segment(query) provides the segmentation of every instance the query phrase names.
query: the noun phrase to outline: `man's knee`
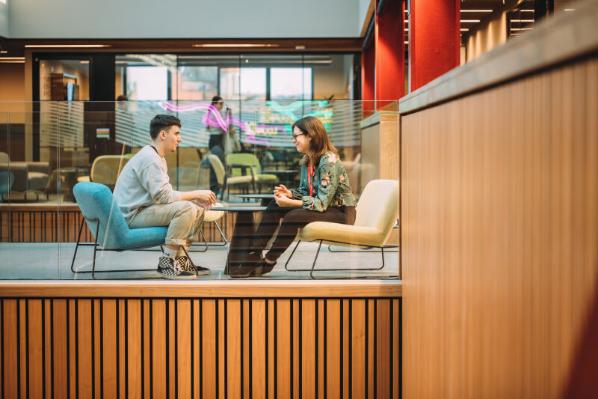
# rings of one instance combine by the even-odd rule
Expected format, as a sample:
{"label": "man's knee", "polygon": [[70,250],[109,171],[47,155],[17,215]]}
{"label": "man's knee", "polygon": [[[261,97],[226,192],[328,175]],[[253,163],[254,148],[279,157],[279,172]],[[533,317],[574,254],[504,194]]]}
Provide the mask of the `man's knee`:
{"label": "man's knee", "polygon": [[189,201],[178,201],[173,203],[175,208],[175,217],[183,216],[186,217],[190,217],[195,218],[198,214],[198,206],[193,203]]}

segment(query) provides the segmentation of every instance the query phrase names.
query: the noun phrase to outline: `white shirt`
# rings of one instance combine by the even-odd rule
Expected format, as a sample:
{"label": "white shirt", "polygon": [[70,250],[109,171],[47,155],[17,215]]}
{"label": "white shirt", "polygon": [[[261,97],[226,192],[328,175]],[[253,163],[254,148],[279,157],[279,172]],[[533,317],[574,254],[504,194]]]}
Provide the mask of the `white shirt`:
{"label": "white shirt", "polygon": [[157,204],[166,204],[180,200],[181,193],[173,189],[169,181],[169,177],[167,173],[167,164],[165,158],[159,155],[156,149],[149,145],[144,147],[132,158],[127,163],[120,174],[117,180],[113,195],[116,202],[124,215],[127,222],[142,208]]}

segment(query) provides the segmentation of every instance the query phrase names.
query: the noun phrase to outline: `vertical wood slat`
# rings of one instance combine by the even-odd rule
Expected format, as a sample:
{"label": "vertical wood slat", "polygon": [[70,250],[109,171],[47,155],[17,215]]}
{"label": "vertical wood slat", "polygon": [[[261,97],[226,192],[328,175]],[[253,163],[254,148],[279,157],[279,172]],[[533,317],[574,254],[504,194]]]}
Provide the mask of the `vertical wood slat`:
{"label": "vertical wood slat", "polygon": [[6,299],[2,301],[3,309],[2,308],[3,324],[2,338],[3,340],[3,381],[2,385],[4,390],[2,396],[5,398],[13,398],[17,397],[18,387],[18,370],[16,366],[18,357],[17,344],[19,338],[17,332],[18,317],[20,316],[17,311],[18,301]]}
{"label": "vertical wood slat", "polygon": [[168,328],[167,324],[166,313],[167,303],[163,300],[152,300],[150,301],[152,322],[151,327],[152,343],[151,348],[152,390],[153,397],[158,398],[166,397],[167,393],[167,360],[166,337],[166,332]]}
{"label": "vertical wood slat", "polygon": [[[141,398],[152,392],[154,397],[257,398],[292,398],[291,391],[302,397],[347,397],[351,388],[353,397],[363,397],[367,385],[372,398],[378,388],[376,397],[389,398],[400,390],[390,376],[397,375],[398,365],[390,371],[390,364],[399,365],[399,345],[390,350],[390,342],[399,342],[389,334],[399,328],[399,300],[393,302],[394,313],[391,320],[390,300],[358,299],[144,299],[0,299],[3,344],[0,387],[3,397],[47,397],[95,398],[120,397]],[[376,373],[369,371],[375,363]]]}

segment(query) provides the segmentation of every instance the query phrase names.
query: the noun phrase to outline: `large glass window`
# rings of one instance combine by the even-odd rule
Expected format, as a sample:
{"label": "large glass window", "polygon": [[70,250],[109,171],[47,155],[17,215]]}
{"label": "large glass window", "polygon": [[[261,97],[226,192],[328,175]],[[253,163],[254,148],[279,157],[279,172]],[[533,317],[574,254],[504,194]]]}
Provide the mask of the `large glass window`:
{"label": "large glass window", "polygon": [[355,57],[351,54],[286,55],[218,55],[128,54],[116,56],[115,87],[116,97],[124,95],[130,100],[209,100],[217,94],[229,100],[291,100],[354,99]]}
{"label": "large glass window", "polygon": [[218,67],[214,66],[180,66],[178,69],[176,98],[180,100],[209,100],[218,90]]}
{"label": "large glass window", "polygon": [[126,73],[127,80],[126,87],[128,98],[131,100],[164,100],[168,99],[168,71],[167,67],[155,66],[136,66],[132,67],[128,67]]}
{"label": "large glass window", "polygon": [[220,68],[220,93],[224,98],[228,98],[244,100],[265,100],[267,92],[266,68]]}
{"label": "large glass window", "polygon": [[270,68],[270,96],[272,100],[291,99],[312,99],[312,68]]}

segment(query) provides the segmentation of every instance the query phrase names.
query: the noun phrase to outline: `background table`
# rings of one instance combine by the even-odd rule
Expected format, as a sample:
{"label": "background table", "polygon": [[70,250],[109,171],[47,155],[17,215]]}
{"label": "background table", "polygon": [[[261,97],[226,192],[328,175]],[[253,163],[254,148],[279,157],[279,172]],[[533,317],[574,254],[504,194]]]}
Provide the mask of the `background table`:
{"label": "background table", "polygon": [[260,201],[261,206],[267,206],[272,199],[274,199],[274,194],[241,194],[237,197],[244,199],[259,199]]}

